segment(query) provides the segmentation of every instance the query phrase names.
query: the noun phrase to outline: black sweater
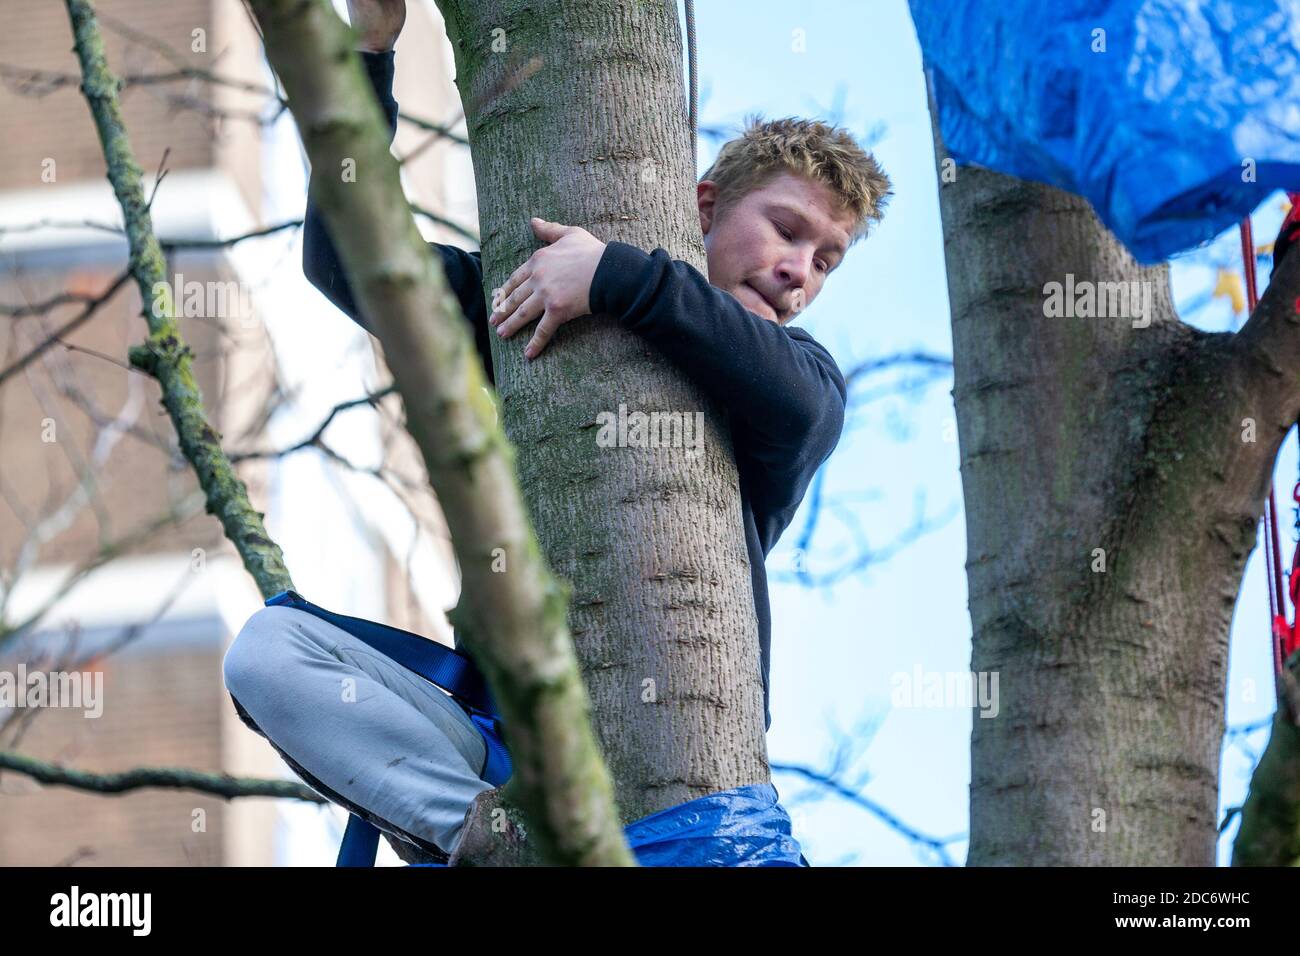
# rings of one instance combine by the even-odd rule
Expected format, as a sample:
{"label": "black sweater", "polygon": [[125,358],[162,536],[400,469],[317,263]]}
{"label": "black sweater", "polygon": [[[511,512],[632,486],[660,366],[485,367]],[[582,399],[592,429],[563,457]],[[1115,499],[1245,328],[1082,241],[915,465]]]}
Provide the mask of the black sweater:
{"label": "black sweater", "polygon": [[[697,385],[729,410],[740,485],[743,521],[757,617],[766,726],[770,727],[769,679],[771,623],[764,561],[793,517],[815,473],[837,445],[843,426],[846,392],[843,376],[828,351],[800,328],[783,327],[750,312],[733,296],[711,285],[700,272],[657,247],[652,253],[612,240],[600,260],[589,294],[592,314],[606,314],[651,343]],[[433,243],[474,336],[487,377],[494,382],[480,252]],[[309,197],[304,226],[304,271],[308,279],[345,313],[370,331],[357,308],[317,207]],[[393,53],[361,54],[393,135],[398,107],[392,95]]]}

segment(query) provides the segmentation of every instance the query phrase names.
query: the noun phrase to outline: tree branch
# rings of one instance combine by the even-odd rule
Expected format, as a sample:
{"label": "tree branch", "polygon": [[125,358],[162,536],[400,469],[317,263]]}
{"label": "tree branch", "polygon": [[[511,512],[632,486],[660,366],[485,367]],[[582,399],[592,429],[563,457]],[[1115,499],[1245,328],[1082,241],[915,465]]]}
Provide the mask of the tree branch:
{"label": "tree branch", "polygon": [[295,781],[237,777],[227,774],[209,773],[186,768],[142,767],[115,773],[96,773],[76,770],[11,752],[0,751],[0,769],[15,771],[44,784],[56,785],[103,794],[118,794],[147,787],[191,790],[228,799],[240,797],[266,797],[295,799],[320,804],[328,802],[304,784]]}
{"label": "tree branch", "polygon": [[[447,523],[462,571],[461,601],[450,618],[488,680],[502,714],[515,771],[502,795],[525,812],[538,850],[548,862],[564,865],[626,865],[634,862],[624,838],[611,782],[590,724],[590,707],[565,618],[571,588],[549,572],[533,531],[514,468],[515,454],[504,434],[469,333],[438,261],[421,237],[402,193],[397,163],[389,151],[379,109],[353,49],[353,36],[324,0],[252,0],[270,59],[286,90],[313,169],[313,186],[331,234],[348,239],[338,245],[343,265],[365,317],[378,333]],[[339,170],[346,157],[365,173],[349,183],[325,171]],[[510,573],[494,573],[497,556],[506,559]]]}
{"label": "tree branch", "polygon": [[179,332],[170,295],[156,297],[154,288],[168,288],[165,264],[143,193],[141,170],[134,158],[126,132],[117,95],[117,81],[108,67],[93,9],[88,0],[66,0],[83,75],[82,90],[88,102],[107,161],[108,175],[122,209],[131,255],[131,271],[139,288],[150,333],[144,345],[130,349],[131,364],[152,374],[162,386],[164,404],[176,428],[182,452],[193,467],[207,500],[207,511],[217,516],[264,598],[293,587],[279,546],[267,534],[260,514],[253,509],[244,484],[220,447],[220,437],[207,421],[202,399],[191,369],[192,352]]}
{"label": "tree branch", "polygon": [[[199,513],[199,507],[202,503],[202,494],[196,492],[145,524],[114,541],[101,545],[97,553],[77,567],[44,601],[40,606],[34,609],[22,620],[9,626],[0,618],[0,648],[40,620],[57,602],[93,571],[155,537],[159,530],[182,522]],[[12,590],[11,585],[0,598],[0,611]]]}
{"label": "tree branch", "polygon": [[1278,706],[1274,716],[1269,744],[1254,771],[1246,800],[1240,809],[1242,822],[1233,846],[1232,866],[1300,866],[1300,652],[1296,652],[1285,664],[1281,675]]}
{"label": "tree branch", "polygon": [[912,827],[883,806],[867,797],[854,788],[846,785],[835,776],[803,765],[779,763],[772,763],[772,771],[797,775],[865,810],[912,843],[925,847],[935,853],[944,867],[956,866],[947,849],[948,845],[966,838],[967,834],[957,834],[945,837],[932,836]]}
{"label": "tree branch", "polygon": [[231,452],[230,457],[231,461],[236,463],[248,460],[280,457],[307,447],[319,446],[324,433],[339,412],[363,405],[373,406],[387,396],[396,392],[395,386],[390,384],[379,390],[368,394],[360,398],[346,401],[336,404],[312,434],[293,445],[281,450],[258,450],[243,452]]}
{"label": "tree branch", "polygon": [[[97,296],[88,300],[83,311],[48,336],[11,365],[0,371],[0,386],[4,383],[7,379],[21,371],[50,347],[61,342],[62,337],[78,328],[92,317],[127,281],[131,277],[130,269],[120,274],[106,290]],[[47,300],[46,306],[58,303],[53,300]]]}
{"label": "tree branch", "polygon": [[[1242,329],[1231,338],[1230,371],[1242,375],[1262,431],[1275,429],[1278,445],[1300,413],[1300,254],[1292,253],[1281,262],[1264,295]],[[1271,467],[1273,456],[1269,455],[1267,464]]]}

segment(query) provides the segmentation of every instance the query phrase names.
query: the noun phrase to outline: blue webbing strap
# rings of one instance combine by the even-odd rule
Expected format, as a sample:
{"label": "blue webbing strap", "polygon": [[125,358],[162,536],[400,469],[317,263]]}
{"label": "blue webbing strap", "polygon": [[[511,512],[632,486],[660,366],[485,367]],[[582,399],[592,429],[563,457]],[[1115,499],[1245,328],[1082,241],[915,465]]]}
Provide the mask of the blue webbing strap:
{"label": "blue webbing strap", "polygon": [[[471,659],[455,650],[406,631],[366,620],[333,613],[309,602],[293,591],[284,591],[267,600],[265,604],[290,606],[315,615],[341,628],[377,650],[455,696],[485,740],[487,752],[481,778],[495,787],[503,786],[512,774],[511,758],[499,735],[499,717],[484,680]],[[340,867],[370,867],[374,865],[380,832],[373,824],[353,814],[349,819],[336,864]],[[798,866],[810,866],[801,852]],[[775,864],[767,863],[760,865],[792,865],[778,860]],[[741,788],[717,796],[753,789]],[[414,864],[418,866],[441,866],[445,864]],[[645,825],[645,819],[629,826]],[[651,817],[662,817],[662,812]]]}
{"label": "blue webbing strap", "polygon": [[[499,735],[499,714],[482,675],[468,656],[439,643],[400,629],[367,620],[334,613],[311,603],[291,589],[267,599],[266,606],[287,606],[312,614],[340,628],[401,665],[418,674],[454,696],[483,736],[486,746],[485,764],[480,777],[494,786],[502,786],[512,775],[510,756]],[[373,824],[353,814],[349,819],[336,864],[340,867],[368,867],[374,865],[380,832]]]}
{"label": "blue webbing strap", "polygon": [[334,613],[309,602],[295,591],[287,590],[271,597],[265,602],[267,606],[278,605],[287,606],[308,612],[342,629],[391,659],[413,671],[445,690],[476,711],[495,717],[499,714],[484,679],[471,658],[452,648],[404,630],[367,620]]}
{"label": "blue webbing strap", "polygon": [[369,822],[351,813],[341,844],[335,867],[374,867],[380,834],[379,829]]}

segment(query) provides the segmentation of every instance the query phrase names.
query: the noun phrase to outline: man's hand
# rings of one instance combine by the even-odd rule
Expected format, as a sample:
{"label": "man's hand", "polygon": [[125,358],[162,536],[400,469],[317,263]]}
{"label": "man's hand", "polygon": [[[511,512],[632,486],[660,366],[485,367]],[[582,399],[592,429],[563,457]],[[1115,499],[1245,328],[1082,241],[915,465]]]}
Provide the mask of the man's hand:
{"label": "man's hand", "polygon": [[532,359],[544,349],[559,327],[572,319],[590,314],[590,287],[606,245],[584,229],[533,218],[531,223],[537,237],[548,244],[537,251],[511,275],[503,287],[493,291],[493,310],[488,322],[497,328],[498,335],[508,338],[516,331],[541,316],[541,320],[525,350],[525,357]]}
{"label": "man's hand", "polygon": [[385,52],[392,49],[404,25],[406,14],[406,0],[346,0],[351,25],[359,36],[359,50],[367,52]]}

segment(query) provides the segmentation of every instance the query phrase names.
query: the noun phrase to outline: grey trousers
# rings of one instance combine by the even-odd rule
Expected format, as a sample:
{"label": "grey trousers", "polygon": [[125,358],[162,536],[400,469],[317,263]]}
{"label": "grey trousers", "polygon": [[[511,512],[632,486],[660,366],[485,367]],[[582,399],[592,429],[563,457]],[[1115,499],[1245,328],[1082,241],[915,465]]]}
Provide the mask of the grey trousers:
{"label": "grey trousers", "polygon": [[381,830],[437,855],[428,844],[450,855],[458,840],[470,805],[477,794],[493,787],[481,778],[487,756],[486,745],[476,725],[448,694],[329,622],[294,608],[274,606],[261,609],[246,622],[224,657],[223,678],[245,723],[268,739],[306,783],[326,798],[370,820]]}

